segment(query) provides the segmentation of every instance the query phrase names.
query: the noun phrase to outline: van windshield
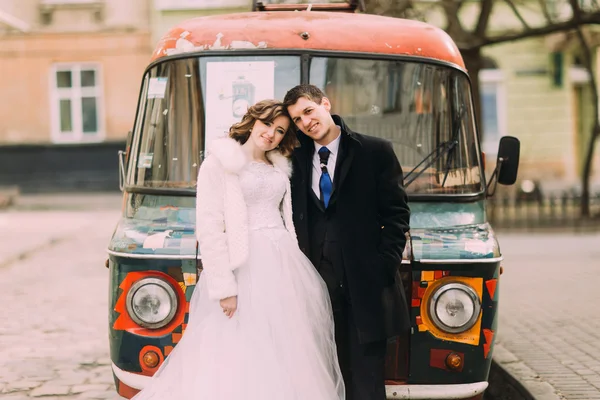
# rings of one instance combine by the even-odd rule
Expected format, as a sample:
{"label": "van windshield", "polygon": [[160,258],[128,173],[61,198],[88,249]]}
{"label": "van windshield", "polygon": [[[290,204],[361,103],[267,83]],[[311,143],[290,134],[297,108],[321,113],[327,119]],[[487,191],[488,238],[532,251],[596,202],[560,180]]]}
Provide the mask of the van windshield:
{"label": "van windshield", "polygon": [[[193,194],[199,166],[204,156],[206,144],[214,138],[226,135],[230,125],[240,120],[248,106],[264,98],[282,99],[288,89],[300,83],[303,73],[309,76],[309,82],[323,89],[332,103],[332,112],[341,116],[353,131],[391,140],[404,172],[406,189],[409,195],[468,195],[483,192],[480,153],[476,137],[469,83],[465,74],[450,67],[406,60],[377,60],[334,57],[312,57],[309,64],[302,64],[300,56],[265,55],[267,56],[232,55],[225,56],[206,56],[166,61],[153,67],[145,77],[127,178],[127,187],[183,191]],[[302,65],[309,65],[307,71],[301,71]]]}
{"label": "van windshield", "polygon": [[324,90],[332,104],[332,112],[340,115],[352,130],[391,141],[404,173],[406,190],[410,194],[474,194],[483,191],[481,176],[479,149],[475,134],[472,104],[468,79],[463,74],[451,68],[430,64],[413,62],[322,57],[313,59],[311,65],[310,82]]}
{"label": "van windshield", "polygon": [[248,106],[266,98],[282,99],[288,89],[300,83],[300,56],[239,56],[229,55],[225,57],[200,57],[172,60],[156,65],[146,76],[141,96],[127,176],[128,188],[175,190],[194,193],[199,166],[204,157],[206,146],[214,138],[225,136],[233,123],[240,121]]}

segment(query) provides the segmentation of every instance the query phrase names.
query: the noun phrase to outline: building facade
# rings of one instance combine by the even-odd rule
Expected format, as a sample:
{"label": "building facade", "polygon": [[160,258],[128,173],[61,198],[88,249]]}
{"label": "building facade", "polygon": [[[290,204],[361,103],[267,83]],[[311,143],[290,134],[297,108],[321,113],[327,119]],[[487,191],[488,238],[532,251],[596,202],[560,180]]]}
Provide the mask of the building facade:
{"label": "building facade", "polygon": [[118,172],[117,151],[123,148],[128,131],[132,128],[142,76],[152,52],[150,21],[151,0],[0,0],[0,92],[6,97],[0,110],[0,185],[16,185],[24,192],[79,190],[118,190]]}

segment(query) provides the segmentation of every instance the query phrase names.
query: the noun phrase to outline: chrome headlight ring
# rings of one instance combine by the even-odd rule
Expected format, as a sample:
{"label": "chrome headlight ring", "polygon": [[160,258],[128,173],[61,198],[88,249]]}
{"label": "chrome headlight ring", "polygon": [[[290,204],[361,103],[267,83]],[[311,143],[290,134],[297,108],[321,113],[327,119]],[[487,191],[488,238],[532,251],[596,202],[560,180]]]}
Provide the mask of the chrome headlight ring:
{"label": "chrome headlight ring", "polygon": [[[448,333],[461,333],[473,327],[479,317],[481,310],[481,305],[479,297],[473,288],[463,283],[454,282],[443,285],[437,288],[430,299],[429,306],[429,315],[436,326],[440,329]],[[455,317],[456,321],[452,321]]]}
{"label": "chrome headlight ring", "polygon": [[126,297],[126,307],[129,315],[133,321],[144,328],[157,329],[165,326],[173,319],[176,313],[178,305],[178,298],[176,292],[169,283],[162,279],[154,277],[147,277],[139,280],[134,283],[129,290]]}

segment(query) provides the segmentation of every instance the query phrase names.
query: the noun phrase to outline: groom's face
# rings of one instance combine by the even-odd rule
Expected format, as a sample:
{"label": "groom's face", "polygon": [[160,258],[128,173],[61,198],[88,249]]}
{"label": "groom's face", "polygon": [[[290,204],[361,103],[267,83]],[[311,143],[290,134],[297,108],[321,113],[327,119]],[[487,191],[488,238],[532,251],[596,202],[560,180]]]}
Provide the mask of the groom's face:
{"label": "groom's face", "polygon": [[300,130],[306,135],[311,138],[316,142],[322,145],[326,145],[336,138],[338,132],[334,129],[335,125],[330,113],[331,105],[328,99],[324,96],[320,104],[301,96],[295,104],[288,106],[288,111],[293,121]]}

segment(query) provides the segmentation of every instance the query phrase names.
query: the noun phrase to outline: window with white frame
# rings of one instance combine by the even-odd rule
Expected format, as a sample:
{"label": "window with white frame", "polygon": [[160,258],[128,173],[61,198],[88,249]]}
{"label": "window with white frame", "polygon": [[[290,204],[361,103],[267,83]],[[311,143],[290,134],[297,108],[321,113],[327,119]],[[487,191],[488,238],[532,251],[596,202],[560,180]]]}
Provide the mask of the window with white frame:
{"label": "window with white frame", "polygon": [[504,85],[504,77],[501,69],[482,69],[479,74],[479,86],[481,105],[481,119],[480,124],[483,130],[482,150],[486,153],[496,155],[500,138],[506,134],[506,95]]}
{"label": "window with white frame", "polygon": [[100,141],[104,139],[103,115],[102,110],[102,87],[99,64],[58,64],[53,66],[51,76],[52,137],[54,142],[89,142]]}

